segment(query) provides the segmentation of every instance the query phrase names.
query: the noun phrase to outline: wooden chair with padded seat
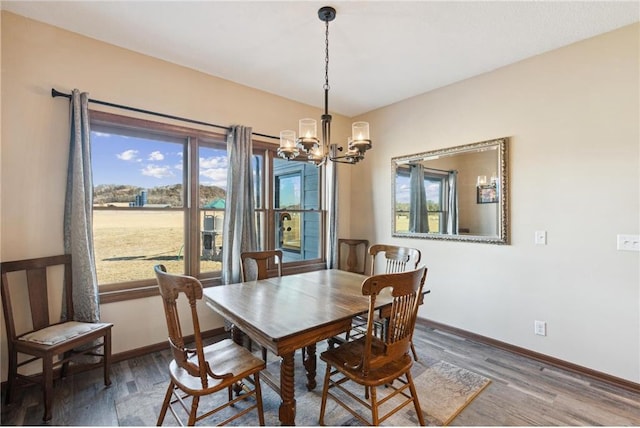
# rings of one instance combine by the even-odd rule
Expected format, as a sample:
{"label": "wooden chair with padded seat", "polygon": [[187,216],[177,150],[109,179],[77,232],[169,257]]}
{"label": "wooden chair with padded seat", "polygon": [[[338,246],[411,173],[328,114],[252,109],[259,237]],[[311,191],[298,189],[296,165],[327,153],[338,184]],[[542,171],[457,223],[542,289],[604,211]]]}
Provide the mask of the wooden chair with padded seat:
{"label": "wooden chair with padded seat", "polygon": [[[189,414],[187,424],[191,425],[225,408],[232,407],[239,401],[255,397],[256,403],[240,410],[220,424],[226,424],[255,409],[257,410],[259,424],[264,426],[264,419],[260,381],[260,371],[266,367],[264,361],[254,356],[245,348],[228,339],[205,346],[203,344],[195,302],[203,298],[202,284],[195,278],[189,276],[169,274],[163,265],[156,265],[154,268],[163,302],[169,337],[169,343],[174,359],[169,365],[170,381],[156,425],[161,426],[169,409],[179,423],[183,424],[175,410],[173,405],[177,403]],[[187,347],[182,332],[177,302],[181,293],[187,298],[191,312],[195,343],[193,348]],[[198,415],[198,406],[201,397],[219,392],[228,390],[228,401],[211,410]],[[244,385],[245,393],[233,398],[233,387],[246,378],[254,385],[253,390]],[[187,406],[187,397],[191,397],[191,404]]]}
{"label": "wooden chair with padded seat", "polygon": [[[52,416],[54,369],[61,366],[61,376],[65,377],[70,361],[78,354],[98,356],[102,357],[105,386],[111,385],[109,374],[111,357],[111,332],[113,323],[91,323],[74,321],[74,314],[72,272],[72,255],[53,256],[1,263],[2,287],[2,301],[7,337],[8,359],[8,374],[5,401],[8,405],[12,400],[17,379],[41,383],[44,397],[44,421],[50,420]],[[66,321],[56,322],[51,320],[50,310],[56,310],[49,307],[51,301],[61,302],[63,299],[50,299],[55,288],[64,296]],[[36,377],[28,376],[18,373],[18,368],[38,359],[42,359],[42,374]],[[31,330],[19,331],[22,319],[27,318],[23,314],[30,316]],[[18,354],[24,354],[32,357],[18,363]],[[19,303],[28,301],[28,308],[14,306]],[[54,285],[56,277],[60,279],[62,286],[58,288]],[[104,348],[101,354],[96,352],[98,348]],[[20,313],[19,319],[13,316]]]}
{"label": "wooden chair with padded seat", "polygon": [[[384,269],[378,269],[385,273],[394,273],[403,272],[416,269],[421,259],[421,254],[420,250],[413,248],[382,244],[374,244],[369,249],[369,253],[371,257],[371,269],[370,274],[373,275],[376,273],[376,265],[384,265]],[[418,361],[417,353],[412,342],[411,348],[414,359]],[[384,263],[375,263],[379,261],[384,261]]]}
{"label": "wooden chair with padded seat", "polygon": [[[362,282],[362,294],[369,297],[368,325],[366,335],[358,339],[344,343],[338,347],[321,353],[320,357],[327,365],[324,379],[319,424],[324,426],[324,416],[328,396],[365,424],[378,425],[406,405],[413,402],[417,417],[421,425],[425,423],[411,373],[413,360],[409,353],[413,331],[415,326],[420,297],[426,277],[427,269],[423,266],[416,270],[400,273],[373,275]],[[382,340],[373,333],[374,316],[377,296],[388,288],[393,300],[387,333]],[[390,402],[390,397],[401,395],[402,403],[380,416],[379,404]],[[365,387],[365,400],[357,396],[357,388],[347,388],[350,381]],[[360,407],[354,408],[349,404],[359,404],[371,411],[371,420],[366,420],[361,414]],[[378,400],[377,387],[384,385],[387,395]],[[396,379],[400,380],[400,386],[393,385]],[[341,391],[335,395],[334,389]],[[409,389],[410,397],[405,391]]]}
{"label": "wooden chair with padded seat", "polygon": [[[269,261],[274,261],[277,268],[277,276],[282,276],[282,262],[283,254],[281,250],[264,250],[266,251],[245,252],[241,253],[241,269],[243,282],[257,280],[265,279],[269,277],[268,271]],[[252,275],[252,266],[249,265],[252,263],[255,270]]]}

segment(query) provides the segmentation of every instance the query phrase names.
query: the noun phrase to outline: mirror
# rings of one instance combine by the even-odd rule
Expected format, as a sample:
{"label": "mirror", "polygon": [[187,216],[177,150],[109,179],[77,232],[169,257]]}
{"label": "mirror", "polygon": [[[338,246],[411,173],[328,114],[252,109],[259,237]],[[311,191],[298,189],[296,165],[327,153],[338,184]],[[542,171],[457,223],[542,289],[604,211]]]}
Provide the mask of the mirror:
{"label": "mirror", "polygon": [[471,144],[392,158],[392,229],[394,237],[404,237],[504,244],[508,244],[508,192],[507,137]]}

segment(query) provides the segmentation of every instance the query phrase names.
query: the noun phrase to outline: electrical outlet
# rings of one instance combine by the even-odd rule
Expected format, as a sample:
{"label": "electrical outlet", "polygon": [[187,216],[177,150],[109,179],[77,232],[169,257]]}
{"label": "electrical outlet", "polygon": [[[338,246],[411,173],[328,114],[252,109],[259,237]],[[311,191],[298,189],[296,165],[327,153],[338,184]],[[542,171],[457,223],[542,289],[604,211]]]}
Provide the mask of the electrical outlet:
{"label": "electrical outlet", "polygon": [[546,336],[546,322],[544,321],[540,321],[536,320],[535,322],[534,320],[534,334],[542,336]]}

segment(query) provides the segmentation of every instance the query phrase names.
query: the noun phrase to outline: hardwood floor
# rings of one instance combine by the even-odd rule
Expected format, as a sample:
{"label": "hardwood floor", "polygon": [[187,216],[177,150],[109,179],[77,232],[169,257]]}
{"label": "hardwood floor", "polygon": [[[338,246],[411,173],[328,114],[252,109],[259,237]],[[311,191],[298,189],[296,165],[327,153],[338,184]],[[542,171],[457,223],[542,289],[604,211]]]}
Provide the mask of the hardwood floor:
{"label": "hardwood floor", "polygon": [[[418,325],[413,339],[420,358],[443,360],[491,378],[492,382],[474,401],[461,412],[451,425],[462,426],[527,426],[532,425],[555,426],[625,426],[640,425],[640,393],[621,388],[567,371],[509,352],[438,330]],[[115,404],[117,399],[133,392],[148,390],[152,385],[168,380],[167,367],[171,357],[168,351],[161,351],[119,362],[113,365],[111,375],[112,387],[104,388],[100,369],[73,375],[56,382],[52,425],[118,426]],[[41,392],[37,386],[18,389],[14,403],[2,406],[1,417],[2,425],[40,425],[43,411]]]}

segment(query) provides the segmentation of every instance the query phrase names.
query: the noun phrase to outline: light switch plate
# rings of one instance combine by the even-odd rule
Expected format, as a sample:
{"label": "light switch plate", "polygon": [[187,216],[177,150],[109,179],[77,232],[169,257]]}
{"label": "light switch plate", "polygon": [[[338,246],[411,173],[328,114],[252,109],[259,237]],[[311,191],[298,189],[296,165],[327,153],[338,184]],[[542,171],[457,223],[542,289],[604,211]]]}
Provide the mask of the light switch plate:
{"label": "light switch plate", "polygon": [[618,234],[617,237],[617,250],[624,251],[640,251],[640,235]]}
{"label": "light switch plate", "polygon": [[535,244],[538,245],[546,245],[547,243],[547,232],[545,231],[536,231],[535,234]]}

